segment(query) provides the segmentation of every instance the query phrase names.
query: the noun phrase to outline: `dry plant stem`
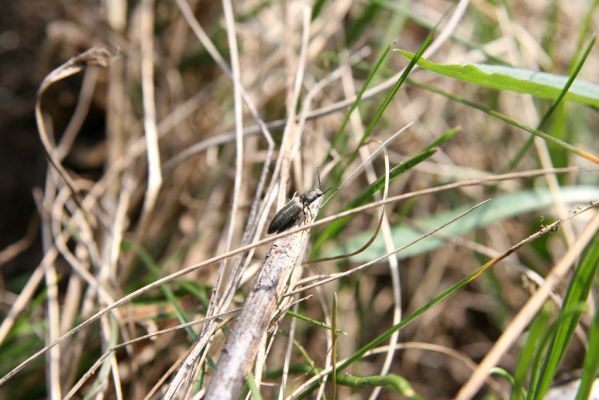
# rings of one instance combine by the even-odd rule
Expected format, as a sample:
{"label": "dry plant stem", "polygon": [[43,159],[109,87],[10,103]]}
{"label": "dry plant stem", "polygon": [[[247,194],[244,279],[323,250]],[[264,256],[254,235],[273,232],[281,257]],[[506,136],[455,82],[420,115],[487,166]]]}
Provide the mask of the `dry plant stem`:
{"label": "dry plant stem", "polygon": [[[177,4],[181,11],[186,21],[189,25],[198,39],[223,72],[233,81],[233,74],[231,70],[199,23],[195,17],[186,0],[176,0]],[[239,86],[243,100],[257,124],[255,133],[261,131],[265,138],[269,144],[269,151],[273,150],[274,142],[266,124],[260,117],[254,103],[241,84]],[[266,159],[270,162],[270,156]]]}
{"label": "dry plant stem", "polygon": [[[411,121],[399,130],[393,134],[383,142],[373,151],[369,153],[358,167],[354,169],[350,175],[336,188],[329,198],[330,199],[335,194],[349,182],[353,179],[353,177],[367,165],[371,165],[374,158],[381,150],[384,150],[389,143],[397,138],[400,134],[404,132],[411,127],[416,121]],[[356,131],[363,131],[363,129],[359,129]]]}
{"label": "dry plant stem", "polygon": [[[256,107],[240,83],[239,72],[236,50],[234,22],[230,5],[228,5],[227,17],[228,31],[233,33],[229,40],[232,48],[235,52],[232,56],[233,67],[238,71],[233,73],[202,28],[185,0],[177,0],[178,5],[185,19],[198,39],[205,47],[217,64],[233,82],[237,91],[241,96],[256,121],[268,144],[267,154],[248,218],[241,245],[249,244],[260,227],[258,221],[260,217],[258,212],[264,186],[269,169],[274,147],[274,142],[265,124],[259,116]],[[244,267],[249,254],[245,254],[235,259],[229,276],[233,277],[230,285],[226,288],[231,294],[235,290],[241,277],[240,272]],[[216,313],[225,308],[230,301],[230,294],[225,294],[218,299],[221,306],[215,308],[216,297],[212,300],[207,314]],[[165,124],[161,124],[162,132],[166,132],[169,127],[165,118]],[[237,130],[234,134],[238,144],[241,139]],[[209,331],[211,327],[204,327],[203,333]],[[237,116],[236,120],[241,122],[241,117]],[[241,113],[236,110],[236,114]]]}
{"label": "dry plant stem", "polygon": [[[501,252],[493,248],[482,245],[461,237],[457,237],[445,235],[442,233],[437,233],[433,236],[446,242],[481,254],[491,258],[495,258],[501,255]],[[503,260],[505,264],[510,266],[519,272],[530,281],[538,286],[542,285],[544,279],[540,274],[526,267],[518,261],[514,254]],[[551,297],[558,309],[564,300],[557,292],[552,292]],[[412,226],[413,228],[418,230],[422,233],[425,233],[425,229],[417,226]],[[580,340],[584,344],[587,340]],[[579,334],[581,333],[577,330]]]}
{"label": "dry plant stem", "polygon": [[[112,376],[114,392],[116,400],[121,400],[123,399],[119,369],[119,365],[114,352],[113,351],[105,362],[106,369],[109,370]],[[100,321],[100,324],[102,332],[103,347],[107,349],[111,347],[115,342],[117,340],[111,327],[111,325],[116,321],[111,321],[108,315],[103,315]],[[106,391],[108,391],[109,379],[108,373],[104,374],[99,374],[97,381],[102,384]]]}
{"label": "dry plant stem", "polygon": [[[243,177],[243,120],[241,100],[241,89],[239,59],[234,18],[232,5],[229,0],[222,0],[226,24],[227,38],[230,52],[233,87],[234,109],[236,133],[235,174],[231,209],[224,249],[225,253],[230,250],[234,232],[238,211],[239,198],[241,193],[241,184]],[[215,297],[220,294],[223,281],[230,277],[227,270],[228,260],[224,260],[221,264],[214,290],[211,296]]]}
{"label": "dry plant stem", "polygon": [[[199,339],[189,353],[175,377],[170,384],[167,392],[165,398],[173,398],[178,391],[187,388],[193,372],[199,365],[200,356],[208,351],[207,347],[212,339],[214,332],[219,328],[215,322],[210,322],[203,326]],[[237,277],[225,288],[226,290],[219,296],[215,296],[211,297],[210,304],[207,313],[207,318],[223,312],[230,303],[242,277],[240,272]],[[250,246],[247,251],[238,253],[233,265],[233,270],[232,275],[236,275],[235,271],[245,265],[254,249]],[[253,234],[250,229],[246,229],[242,243],[251,242],[257,240],[258,231],[257,227],[262,227],[265,222],[266,214],[263,214],[257,224]],[[271,192],[266,201],[269,205],[273,202],[275,193]]]}
{"label": "dry plant stem", "polygon": [[178,369],[188,356],[189,351],[179,357],[176,362],[171,365],[171,366],[163,375],[154,385],[146,395],[143,400],[149,400],[154,398],[155,394],[171,375]]}
{"label": "dry plant stem", "polygon": [[[120,250],[120,246],[125,228],[126,215],[134,185],[131,179],[126,178],[121,191],[114,215],[114,220],[111,229],[110,235],[107,236],[103,253],[103,258],[101,266],[98,272],[98,284],[108,291],[111,285],[111,277],[118,276],[117,267],[117,262]],[[117,342],[116,329],[119,320],[104,315],[101,321],[101,326],[104,339],[103,347],[108,350]],[[123,398],[120,380],[119,367],[115,353],[112,353],[106,363],[110,363],[113,378],[115,394],[117,399]]]}
{"label": "dry plant stem", "polygon": [[41,106],[42,97],[47,88],[53,84],[67,77],[78,73],[87,65],[97,65],[107,67],[111,55],[106,49],[94,47],[79,55],[70,59],[47,75],[42,82],[38,91],[35,107],[35,116],[40,139],[49,162],[60,175],[63,179],[69,188],[75,201],[82,208],[77,186],[68,173],[62,165],[55,151],[53,140],[48,134],[46,129]]}
{"label": "dry plant stem", "polygon": [[[387,259],[392,280],[392,288],[394,304],[393,309],[393,319],[392,324],[394,325],[400,322],[401,318],[401,284],[399,272],[399,264],[396,256],[390,256]],[[388,253],[392,251],[396,248],[393,241],[390,224],[383,206],[381,212],[381,217],[379,223],[385,247]],[[399,332],[395,332],[389,339],[389,351],[386,355],[381,370],[380,375],[386,375],[390,368],[394,355],[394,350],[399,338]],[[389,173],[389,158],[385,149],[383,149],[385,158],[385,184],[382,199],[388,198]],[[373,164],[367,164],[366,173],[369,184],[372,184],[376,179]],[[363,160],[368,160],[369,153],[367,147],[360,148],[360,155]],[[368,400],[375,400],[378,396],[382,388],[376,386]],[[379,199],[382,197],[377,193],[374,198]]]}
{"label": "dry plant stem", "polygon": [[[230,77],[231,73],[222,58],[197,21],[185,0],[177,0],[177,4],[193,31],[219,66]],[[428,58],[453,34],[468,5],[468,0],[461,0],[455,9],[446,26],[423,54],[423,58]],[[243,99],[250,110],[257,124],[244,129],[243,135],[252,135],[262,131],[269,138],[268,130],[282,127],[287,124],[288,119],[282,119],[264,123],[258,116],[252,103],[244,90]],[[170,167],[198,152],[210,147],[227,143],[235,139],[235,132],[225,132],[200,143],[179,156],[168,163]],[[339,111],[344,110],[355,101],[354,97],[309,112],[306,116],[307,120],[315,119]],[[362,98],[366,100],[392,87],[404,71],[399,71],[395,75],[366,91]],[[144,141],[135,143],[132,147],[134,156],[139,156],[145,148]],[[125,168],[131,160],[122,158],[115,164],[113,173]],[[161,135],[165,134],[173,127],[166,123],[163,129],[159,129]]]}
{"label": "dry plant stem", "polygon": [[[392,325],[399,323],[401,319],[401,284],[399,272],[399,264],[396,256],[389,256],[387,260],[392,281],[392,289],[394,305],[393,308],[393,318]],[[391,233],[390,224],[383,206],[381,210],[381,217],[377,228],[371,240],[374,241],[375,236],[379,229],[381,229],[384,244],[387,252],[392,252],[395,247]],[[366,177],[370,185],[377,179],[371,159],[376,152],[371,154],[368,148],[365,146],[359,149],[359,153],[365,168]],[[389,350],[385,357],[381,370],[380,375],[385,375],[389,371],[394,355],[394,350],[399,338],[399,332],[394,332],[389,339]],[[383,199],[388,198],[389,168],[388,155],[384,147],[391,140],[398,134],[406,129],[414,123],[411,122],[384,142],[381,146],[385,152],[385,183]],[[347,97],[356,96],[353,78],[350,74],[344,74],[342,78],[345,93],[351,95]],[[359,113],[353,113],[351,117],[351,122],[356,133],[358,143],[360,139],[359,132],[363,132],[364,128]],[[375,400],[378,396],[382,388],[377,386],[370,395],[369,400]],[[336,376],[332,376],[333,384],[336,385]],[[377,192],[375,199],[380,199],[380,195]],[[372,242],[368,241],[367,246]],[[332,357],[336,357],[335,352]]]}
{"label": "dry plant stem", "polygon": [[[96,361],[85,373],[71,389],[64,399],[65,400],[72,397],[98,369],[102,365],[102,361],[109,357],[112,353],[138,342],[144,341],[155,337],[164,334],[175,332],[188,327],[208,322],[208,321],[225,317],[232,317],[239,313],[241,309],[236,309],[229,312],[209,318],[205,318],[200,320],[191,321],[187,323],[177,325],[177,326],[154,332],[123,342],[113,346],[101,355]],[[176,363],[170,373],[174,372],[179,367],[180,363]],[[182,361],[188,354],[184,354],[180,360]],[[168,371],[164,379],[171,375]],[[156,385],[157,390],[160,385]]]}
{"label": "dry plant stem", "polygon": [[141,37],[141,70],[144,116],[144,125],[148,162],[148,184],[144,201],[142,219],[143,221],[150,213],[154,208],[162,183],[162,176],[160,164],[160,155],[158,143],[158,136],[156,122],[156,113],[154,83],[154,0],[142,0],[141,7],[141,19],[140,23]]}
{"label": "dry plant stem", "polygon": [[15,322],[17,317],[29,304],[37,288],[45,275],[46,266],[54,261],[58,254],[56,247],[47,252],[44,256],[37,268],[36,268],[12,305],[9,311],[0,325],[0,344],[3,343]]}
{"label": "dry plant stem", "polygon": [[[295,128],[295,124],[289,123],[286,127],[278,161],[271,182],[271,186],[266,197],[270,198],[275,188],[278,190],[279,195],[286,193],[284,187],[287,180],[283,178],[279,178],[280,186],[273,183],[281,170],[283,176],[288,176],[289,164],[293,158],[294,150],[298,148],[297,144],[301,138],[301,133]],[[290,92],[290,96],[288,99],[288,114],[295,116],[295,106],[299,97],[299,92],[305,66],[305,48],[307,45],[309,26],[309,7],[304,7],[304,37],[300,60],[296,73],[294,90]],[[222,312],[228,305],[241,278],[241,267],[245,265],[247,258],[247,252],[245,256],[241,256],[237,258],[228,284],[227,291],[221,299],[217,299],[219,305],[215,311]],[[248,227],[244,236],[244,243],[258,233],[256,221],[248,220]],[[202,333],[206,336],[212,335],[213,331],[212,326],[206,326]],[[254,206],[250,216],[257,216]],[[295,117],[289,117],[289,121],[294,121]],[[265,164],[264,172],[269,164]],[[200,342],[197,347],[204,345]],[[193,355],[188,359],[191,361]],[[256,195],[256,200],[260,197]],[[268,204],[265,200],[264,204]]]}
{"label": "dry plant stem", "polygon": [[[291,163],[296,154],[302,135],[297,126],[296,110],[301,90],[301,86],[304,74],[306,63],[306,49],[308,44],[310,27],[309,21],[310,15],[310,7],[306,6],[303,9],[303,25],[302,44],[299,57],[294,66],[290,65],[291,70],[295,71],[292,87],[288,89],[288,95],[286,100],[287,118],[280,147],[278,159],[273,172],[272,181],[278,180],[280,183],[278,190],[278,204],[281,205],[285,203]],[[291,44],[288,49],[292,49]],[[294,58],[290,56],[287,58]]]}
{"label": "dry plant stem", "polygon": [[56,149],[56,155],[61,161],[68,154],[83,124],[91,106],[94,91],[98,75],[98,69],[94,67],[90,67],[85,71],[81,88],[77,104],[74,112],[62,136],[59,144]]}
{"label": "dry plant stem", "polygon": [[[164,165],[165,170],[171,169],[196,154],[215,146],[225,144],[235,139],[235,132],[226,132],[217,134],[207,139],[201,141],[189,147],[167,161]],[[316,83],[308,92],[303,102],[302,111],[297,120],[299,125],[298,129],[302,131],[306,121],[320,117],[322,115],[315,115],[310,111],[313,100],[324,88],[332,83],[339,78],[343,69],[350,68],[347,66],[343,65]],[[162,136],[172,129],[174,124],[172,120],[180,120],[186,118],[194,112],[197,108],[193,97],[171,114],[164,119],[159,126],[159,134]],[[355,64],[364,59],[369,53],[368,48],[364,48],[351,56],[349,61],[351,65]],[[278,128],[284,126],[287,120],[283,119],[265,123],[261,121],[259,122],[264,125],[263,131],[269,128]],[[245,137],[253,136],[259,133],[262,125],[255,125],[245,129],[243,133]],[[270,144],[273,139],[267,138]],[[266,160],[270,160],[269,156]]]}
{"label": "dry plant stem", "polygon": [[496,365],[518,338],[545,302],[554,288],[561,280],[581,254],[588,243],[597,233],[599,226],[599,212],[595,212],[595,214],[578,238],[553,268],[542,284],[504,331],[493,347],[478,366],[466,384],[462,387],[457,396],[456,400],[463,400],[472,399],[490,373],[490,369]]}
{"label": "dry plant stem", "polygon": [[[57,286],[58,282],[57,274],[54,261],[45,267],[45,282],[47,290],[47,313],[46,322],[48,326],[46,341],[48,343],[54,342],[60,335],[60,311],[58,301],[58,290]],[[52,218],[56,219],[55,213],[51,211],[53,202],[55,201],[57,189],[55,185],[61,183],[55,178],[56,171],[48,169],[46,173],[46,184],[42,206],[42,244],[44,253],[48,251],[52,248]],[[62,396],[62,389],[60,380],[61,372],[61,347],[57,346],[47,353],[46,366],[46,377],[49,395],[50,399],[60,399]]]}
{"label": "dry plant stem", "polygon": [[[112,171],[120,159],[124,159],[126,137],[124,131],[125,120],[127,119],[126,112],[125,75],[125,60],[122,58],[117,58],[112,62],[108,73],[107,92],[106,117],[107,152],[106,169],[108,171]],[[113,32],[123,35],[127,25],[127,0],[105,0],[106,18],[108,25]],[[115,196],[118,189],[118,182],[114,179],[109,179],[112,183],[108,189],[111,196]],[[139,138],[140,142],[145,144],[144,138]],[[111,172],[108,172],[104,175],[111,176]]]}
{"label": "dry plant stem", "polygon": [[86,320],[60,337],[54,342],[44,347],[23,361],[0,379],[0,386],[10,379],[34,359],[96,321],[103,315],[129,302],[133,299],[172,280],[229,257],[237,255],[283,237],[289,236],[306,229],[326,224],[337,219],[395,202],[422,195],[436,193],[457,188],[486,184],[507,180],[537,176],[552,173],[582,172],[586,170],[576,167],[570,167],[548,170],[533,170],[499,175],[449,184],[391,197],[385,200],[378,201],[328,217],[322,218],[309,225],[292,229],[242,246],[227,253],[216,256],[177,271],[162,278],[121,298],[110,305],[98,311]]}
{"label": "dry plant stem", "polygon": [[[251,368],[260,343],[274,315],[292,269],[297,263],[305,247],[309,237],[309,231],[305,230],[274,241],[267,254],[262,270],[255,280],[236,324],[217,365],[217,369],[206,390],[206,399],[237,399],[247,374]],[[311,223],[317,214],[321,201],[319,200],[311,204],[306,210],[300,223],[303,225]]]}

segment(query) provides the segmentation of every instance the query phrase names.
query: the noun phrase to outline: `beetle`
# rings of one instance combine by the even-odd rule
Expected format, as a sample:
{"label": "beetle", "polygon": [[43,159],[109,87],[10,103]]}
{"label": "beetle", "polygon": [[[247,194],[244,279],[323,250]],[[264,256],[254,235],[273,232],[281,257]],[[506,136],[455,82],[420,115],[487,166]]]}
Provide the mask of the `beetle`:
{"label": "beetle", "polygon": [[305,213],[305,208],[311,205],[315,201],[326,193],[329,189],[322,191],[320,185],[320,178],[318,174],[318,187],[299,196],[295,196],[276,213],[268,227],[267,232],[269,234],[282,232],[294,226],[299,220],[302,213]]}

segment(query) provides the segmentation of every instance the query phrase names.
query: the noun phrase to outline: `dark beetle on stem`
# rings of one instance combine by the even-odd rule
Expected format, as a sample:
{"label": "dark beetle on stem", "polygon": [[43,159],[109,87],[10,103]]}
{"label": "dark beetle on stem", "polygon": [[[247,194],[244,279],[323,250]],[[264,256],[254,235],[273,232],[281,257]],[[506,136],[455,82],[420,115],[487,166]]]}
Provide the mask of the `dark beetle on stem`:
{"label": "dark beetle on stem", "polygon": [[311,205],[315,201],[326,193],[330,189],[328,189],[323,192],[320,187],[320,178],[318,174],[318,188],[307,192],[299,196],[293,198],[276,213],[268,227],[267,232],[269,234],[282,232],[296,225],[300,218],[301,214],[305,212],[305,208]]}
{"label": "dark beetle on stem", "polygon": [[282,232],[294,226],[299,220],[301,215],[304,211],[305,207],[307,207],[324,194],[320,189],[315,189],[298,196],[300,197],[295,197],[286,204],[276,213],[267,229],[267,233],[269,234]]}

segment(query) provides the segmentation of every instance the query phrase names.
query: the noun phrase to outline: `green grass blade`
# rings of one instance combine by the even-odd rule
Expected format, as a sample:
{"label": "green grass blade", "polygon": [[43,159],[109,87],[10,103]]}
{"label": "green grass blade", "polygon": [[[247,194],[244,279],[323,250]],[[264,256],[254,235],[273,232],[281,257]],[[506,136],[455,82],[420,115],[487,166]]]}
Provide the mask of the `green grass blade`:
{"label": "green grass blade", "polygon": [[252,373],[250,371],[247,376],[246,380],[253,399],[259,400],[263,400],[262,399],[259,388],[257,386],[254,378]]}
{"label": "green grass blade", "polygon": [[431,85],[426,84],[410,80],[410,83],[414,85],[438,94],[483,112],[493,117],[501,120],[541,138],[547,141],[557,145],[594,163],[599,164],[599,158],[595,155],[580,149],[554,137],[540,130],[536,129],[498,112],[484,105],[476,103],[461,97],[453,95]]}
{"label": "green grass blade", "polygon": [[[431,143],[421,152],[392,168],[389,173],[389,183],[393,182],[398,176],[430,157],[436,152],[436,148],[441,146],[459,132],[459,127],[449,129]],[[324,243],[332,237],[336,237],[347,225],[352,217],[338,219],[330,224],[318,235],[313,244],[312,256],[316,255]],[[373,194],[382,189],[384,185],[385,177],[381,176],[353,199],[349,203],[345,210],[349,210],[364,204],[372,198]]]}
{"label": "green grass blade", "polygon": [[548,303],[539,313],[531,325],[527,337],[525,344],[521,350],[514,376],[514,382],[512,386],[511,396],[511,400],[519,400],[523,399],[525,395],[524,390],[524,386],[535,355],[539,353],[543,335],[550,322],[550,318],[553,312],[553,308],[552,303]]}
{"label": "green grass blade", "polygon": [[513,386],[514,382],[514,378],[508,371],[503,368],[497,367],[492,367],[490,371],[490,375],[493,376],[497,376],[502,378],[506,380],[509,384]]}
{"label": "green grass blade", "polygon": [[340,127],[333,138],[331,147],[328,158],[329,158],[333,149],[337,150],[338,154],[344,154],[347,141],[347,137],[343,135],[352,114],[359,105],[364,94],[372,82],[391,49],[388,45],[385,50],[377,60],[373,68],[369,72],[365,81],[357,95],[356,98],[349,108],[345,115]]}
{"label": "green grass blade", "polygon": [[542,377],[543,359],[546,355],[550,347],[550,343],[561,324],[569,317],[585,310],[585,305],[581,303],[570,308],[567,312],[563,312],[558,315],[558,318],[546,327],[539,341],[530,370],[530,389],[527,394],[527,399],[530,400],[535,398],[535,389]]}
{"label": "green grass blade", "polygon": [[[441,64],[420,58],[417,63],[422,68],[456,79],[494,89],[530,94],[540,98],[557,99],[563,88],[568,82],[568,77],[537,71],[499,65],[477,64],[460,65],[456,64]],[[584,104],[599,107],[599,85],[586,81],[579,80],[573,83],[571,89],[567,94],[565,98]],[[408,59],[412,60],[416,59],[416,54],[403,50],[397,51]]]}
{"label": "green grass blade", "polygon": [[591,326],[589,337],[589,346],[584,359],[581,381],[576,398],[576,400],[582,400],[589,399],[591,390],[596,380],[596,377],[599,370],[599,309],[597,309]]}
{"label": "green grass blade", "polygon": [[487,268],[484,264],[483,266],[478,268],[472,273],[453,284],[447,289],[431,299],[430,301],[405,317],[401,322],[391,327],[357,351],[345,361],[337,366],[339,371],[344,369],[358,360],[365,354],[390,338],[393,333],[402,329],[431,308],[445,299],[477,277],[479,274]]}
{"label": "green grass blade", "polygon": [[[382,375],[360,376],[349,374],[342,374],[337,376],[336,383],[345,386],[357,389],[361,388],[382,387],[399,394],[406,399],[418,400],[423,399],[415,391],[407,380],[399,375],[393,374]],[[308,364],[292,364],[289,369],[289,373],[296,375],[304,374],[310,376],[315,376],[321,372],[323,368],[318,368]],[[278,377],[282,374],[282,368],[267,371],[266,376],[269,379],[274,379]],[[305,390],[299,398],[305,397],[318,386],[315,385]]]}
{"label": "green grass blade", "polygon": [[[330,326],[320,321],[316,320],[297,312],[290,310],[289,310],[285,313],[290,316],[309,323],[313,325],[330,331],[334,331],[332,326]],[[347,333],[339,329],[337,329],[336,331],[335,329],[336,334],[345,334]]]}
{"label": "green grass blade", "polygon": [[575,312],[571,312],[573,308],[585,303],[587,299],[595,276],[599,265],[599,235],[596,235],[585,251],[578,267],[575,271],[562,306],[562,310],[560,314],[568,314],[568,318],[563,318],[553,338],[548,351],[538,384],[534,391],[534,399],[542,399],[546,393],[569,344],[575,329],[579,321],[582,311]]}
{"label": "green grass blade", "polygon": [[[406,161],[393,167],[389,172],[389,176],[390,182],[403,173],[407,171],[423,161],[429,158],[436,153],[437,149],[435,148],[428,148]],[[351,209],[364,204],[371,200],[374,194],[379,191],[382,190],[385,184],[385,176],[381,176],[374,182],[357,195],[348,205],[347,209]]]}
{"label": "green grass blade", "polygon": [[354,155],[357,155],[358,150],[370,136],[375,127],[380,120],[384,112],[403,84],[407,79],[408,76],[432,41],[435,30],[432,30],[426,38],[421,46],[401,75],[391,90],[387,95],[377,110],[374,116],[361,138],[358,145],[354,151]]}
{"label": "green grass blade", "polygon": [[[545,124],[553,113],[559,106],[574,82],[586,60],[597,38],[593,37],[584,50],[581,57],[575,62],[572,64],[574,65],[566,83],[555,100],[545,114],[537,126],[539,130],[543,129]],[[530,136],[517,153],[513,160],[509,163],[508,170],[514,169],[521,160],[526,152],[532,144],[533,140],[533,136]]]}
{"label": "green grass blade", "polygon": [[[577,53],[574,59],[578,58],[579,54],[581,54],[583,50],[583,44],[592,28],[593,24],[593,18],[596,11],[599,6],[599,0],[594,0],[592,4],[591,4],[587,13],[585,13],[585,17],[582,24],[580,29],[576,47]],[[569,68],[567,73],[571,74],[572,70]]]}

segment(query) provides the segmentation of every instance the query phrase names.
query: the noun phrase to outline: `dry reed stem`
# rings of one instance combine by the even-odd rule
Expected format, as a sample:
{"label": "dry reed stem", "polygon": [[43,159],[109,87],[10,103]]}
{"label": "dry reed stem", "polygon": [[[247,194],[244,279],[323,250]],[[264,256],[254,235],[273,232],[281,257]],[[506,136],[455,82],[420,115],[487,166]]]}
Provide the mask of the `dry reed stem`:
{"label": "dry reed stem", "polygon": [[144,118],[143,117],[147,153],[148,167],[148,183],[144,200],[142,219],[142,223],[149,215],[154,208],[162,183],[162,175],[160,163],[160,154],[158,142],[158,136],[156,120],[156,111],[154,81],[154,0],[142,0],[140,7],[141,18],[140,25],[141,49],[141,77]]}
{"label": "dry reed stem", "polygon": [[[269,249],[263,266],[259,274],[254,281],[240,315],[223,351],[219,360],[216,371],[210,381],[206,391],[205,399],[234,399],[238,397],[246,377],[254,361],[260,343],[265,335],[274,315],[292,270],[298,263],[309,237],[309,230],[304,230],[295,234],[274,241]],[[321,203],[321,198],[311,204],[302,215],[300,225],[310,224],[314,220]]]}

